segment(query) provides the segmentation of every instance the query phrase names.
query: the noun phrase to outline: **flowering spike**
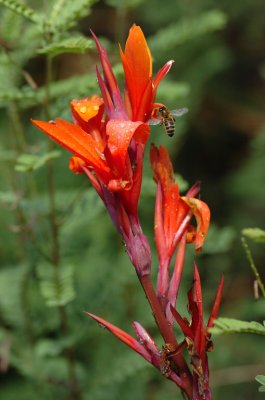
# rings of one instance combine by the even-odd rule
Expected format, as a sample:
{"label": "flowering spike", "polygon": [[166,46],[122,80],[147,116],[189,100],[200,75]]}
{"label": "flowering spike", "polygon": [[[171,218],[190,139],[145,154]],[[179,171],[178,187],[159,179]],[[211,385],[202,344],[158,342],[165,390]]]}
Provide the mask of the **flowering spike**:
{"label": "flowering spike", "polygon": [[96,321],[101,325],[111,332],[111,333],[133,350],[138,353],[149,362],[151,363],[151,356],[147,350],[134,338],[128,334],[124,331],[114,325],[95,315],[91,313],[84,311],[85,313],[86,314]]}

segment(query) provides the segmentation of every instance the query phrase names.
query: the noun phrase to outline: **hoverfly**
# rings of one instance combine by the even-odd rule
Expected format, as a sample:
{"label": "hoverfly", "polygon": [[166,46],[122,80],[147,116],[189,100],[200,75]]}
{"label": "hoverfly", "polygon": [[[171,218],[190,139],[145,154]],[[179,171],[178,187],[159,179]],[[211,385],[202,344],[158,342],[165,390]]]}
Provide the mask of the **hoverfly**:
{"label": "hoverfly", "polygon": [[167,135],[171,137],[174,135],[175,131],[175,118],[173,117],[179,117],[183,115],[188,112],[188,108],[183,108],[170,111],[168,110],[166,106],[165,107],[164,105],[154,109],[154,116],[153,118],[149,120],[149,124],[152,125],[164,125],[165,130]]}

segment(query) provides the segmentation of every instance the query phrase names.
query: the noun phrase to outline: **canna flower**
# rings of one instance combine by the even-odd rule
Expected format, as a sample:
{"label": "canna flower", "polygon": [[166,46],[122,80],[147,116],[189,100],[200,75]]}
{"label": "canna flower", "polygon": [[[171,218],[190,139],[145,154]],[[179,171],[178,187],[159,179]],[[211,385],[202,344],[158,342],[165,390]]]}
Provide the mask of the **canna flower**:
{"label": "canna flower", "polygon": [[[189,190],[186,196],[180,196],[178,184],[174,181],[174,171],[167,150],[162,146],[158,149],[152,144],[150,154],[151,163],[154,174],[154,179],[157,184],[157,190],[155,210],[155,239],[159,260],[159,270],[157,288],[161,297],[165,297],[167,293],[168,289],[169,274],[168,270],[170,261],[177,246],[184,234],[186,238],[182,244],[181,250],[182,254],[185,252],[185,242],[194,243],[195,251],[200,252],[208,230],[210,219],[210,211],[206,203],[193,197],[199,192],[199,186],[195,185]],[[194,215],[197,225],[196,229],[190,225],[190,220]],[[176,296],[176,290],[173,296],[171,292],[171,297]],[[180,273],[178,273],[178,279],[180,279]],[[182,255],[182,265],[184,255]],[[178,263],[179,266],[179,259],[177,259]]]}
{"label": "canna flower", "polygon": [[211,340],[211,335],[209,331],[214,325],[214,320],[217,318],[221,300],[224,282],[224,278],[223,275],[219,284],[213,306],[207,325],[204,325],[203,316],[203,303],[200,276],[196,264],[194,264],[194,279],[192,288],[188,293],[188,310],[191,316],[191,321],[189,322],[186,318],[182,318],[175,308],[171,306],[172,313],[177,323],[180,327],[185,337],[185,342],[189,353],[194,374],[193,385],[193,400],[211,399],[209,384],[209,373],[207,352],[213,351],[213,344]]}
{"label": "canna flower", "polygon": [[167,62],[153,80],[152,73],[152,61],[151,54],[140,26],[134,25],[130,30],[124,51],[120,51],[125,77],[124,101],[105,50],[101,45],[96,36],[92,33],[98,50],[103,74],[96,68],[97,77],[102,97],[96,95],[79,100],[74,99],[71,103],[71,109],[74,123],[58,119],[48,122],[33,120],[33,124],[73,154],[69,164],[70,169],[76,173],[85,173],[103,201],[114,223],[124,239],[128,253],[138,273],[145,274],[150,273],[151,254],[148,242],[142,231],[138,218],[138,205],[142,180],[143,161],[145,146],[150,134],[150,128],[147,122],[150,118],[157,88],[161,80],[171,68],[172,61]]}

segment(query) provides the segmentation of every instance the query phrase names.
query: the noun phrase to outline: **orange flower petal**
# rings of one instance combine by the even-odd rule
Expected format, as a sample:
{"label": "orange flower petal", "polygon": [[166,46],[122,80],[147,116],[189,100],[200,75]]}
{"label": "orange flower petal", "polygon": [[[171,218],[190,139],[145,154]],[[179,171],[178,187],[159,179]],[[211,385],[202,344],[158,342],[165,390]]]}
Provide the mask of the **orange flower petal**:
{"label": "orange flower petal", "polygon": [[134,119],[140,119],[137,115],[137,111],[142,100],[142,96],[144,95],[148,82],[152,76],[152,61],[151,54],[146,41],[144,34],[139,26],[133,25],[130,31],[125,47],[125,51],[120,50],[121,59],[122,61],[125,74],[127,88],[130,98]]}
{"label": "orange flower petal", "polygon": [[124,177],[124,175],[128,166],[127,162],[128,152],[128,148],[131,141],[134,136],[136,141],[143,142],[145,143],[148,137],[150,132],[150,128],[148,124],[137,122],[122,120],[110,120],[107,124],[106,129],[108,140],[108,148],[112,157],[113,162],[113,166],[116,170],[117,176]]}
{"label": "orange flower petal", "polygon": [[200,252],[202,248],[204,241],[208,231],[210,220],[210,210],[206,203],[198,199],[189,197],[181,197],[181,198],[190,208],[192,212],[196,219],[197,224],[197,228],[195,237],[194,242],[195,250],[196,252]]}
{"label": "orange flower petal", "polygon": [[87,122],[98,114],[100,110],[100,108],[103,104],[103,100],[100,96],[95,95],[90,98],[86,98],[79,100],[75,99],[71,101],[71,106],[74,111],[78,114],[80,118]]}
{"label": "orange flower petal", "polygon": [[78,126],[63,120],[57,119],[56,122],[48,122],[32,120],[33,124],[35,125],[62,146],[75,155],[81,158],[97,172],[104,182],[108,182],[112,175],[110,170],[105,161],[102,146],[98,143],[88,134]]}
{"label": "orange flower petal", "polygon": [[78,174],[84,173],[84,169],[81,167],[83,166],[87,165],[86,164],[84,160],[78,157],[74,156],[70,158],[69,163],[69,168],[73,173]]}

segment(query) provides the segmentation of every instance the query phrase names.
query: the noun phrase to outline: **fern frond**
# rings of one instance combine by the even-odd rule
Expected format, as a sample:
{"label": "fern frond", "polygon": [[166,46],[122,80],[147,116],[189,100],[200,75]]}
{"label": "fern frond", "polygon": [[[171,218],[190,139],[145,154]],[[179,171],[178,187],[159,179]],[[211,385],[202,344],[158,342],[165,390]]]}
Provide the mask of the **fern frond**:
{"label": "fern frond", "polygon": [[30,7],[16,0],[0,0],[0,3],[18,14],[22,15],[25,18],[31,21],[31,22],[38,23],[38,24],[43,20],[42,16]]}
{"label": "fern frond", "polygon": [[86,38],[82,36],[76,36],[78,37],[73,37],[64,39],[58,42],[55,42],[48,45],[38,50],[39,55],[40,54],[46,54],[53,57],[60,54],[65,53],[83,53],[85,52],[92,47],[92,40]]}
{"label": "fern frond", "polygon": [[63,29],[64,32],[73,27],[77,22],[77,21],[86,16],[90,13],[91,7],[96,0],[77,0],[73,1],[61,0],[57,0],[54,4],[49,16],[47,24],[50,30],[55,31]]}
{"label": "fern frond", "polygon": [[151,49],[154,53],[162,50],[167,51],[173,49],[173,48],[201,35],[217,30],[222,29],[225,25],[227,20],[226,16],[222,11],[218,10],[211,10],[200,15],[196,15],[196,17],[184,19],[177,23],[172,24],[161,30],[155,35],[149,39],[149,44]]}
{"label": "fern frond", "polygon": [[40,290],[42,295],[46,302],[46,305],[50,307],[64,306],[70,302],[75,298],[75,294],[73,280],[73,267],[69,265],[61,267],[60,270],[56,271],[49,265],[40,265],[38,269],[38,273],[40,280]]}

